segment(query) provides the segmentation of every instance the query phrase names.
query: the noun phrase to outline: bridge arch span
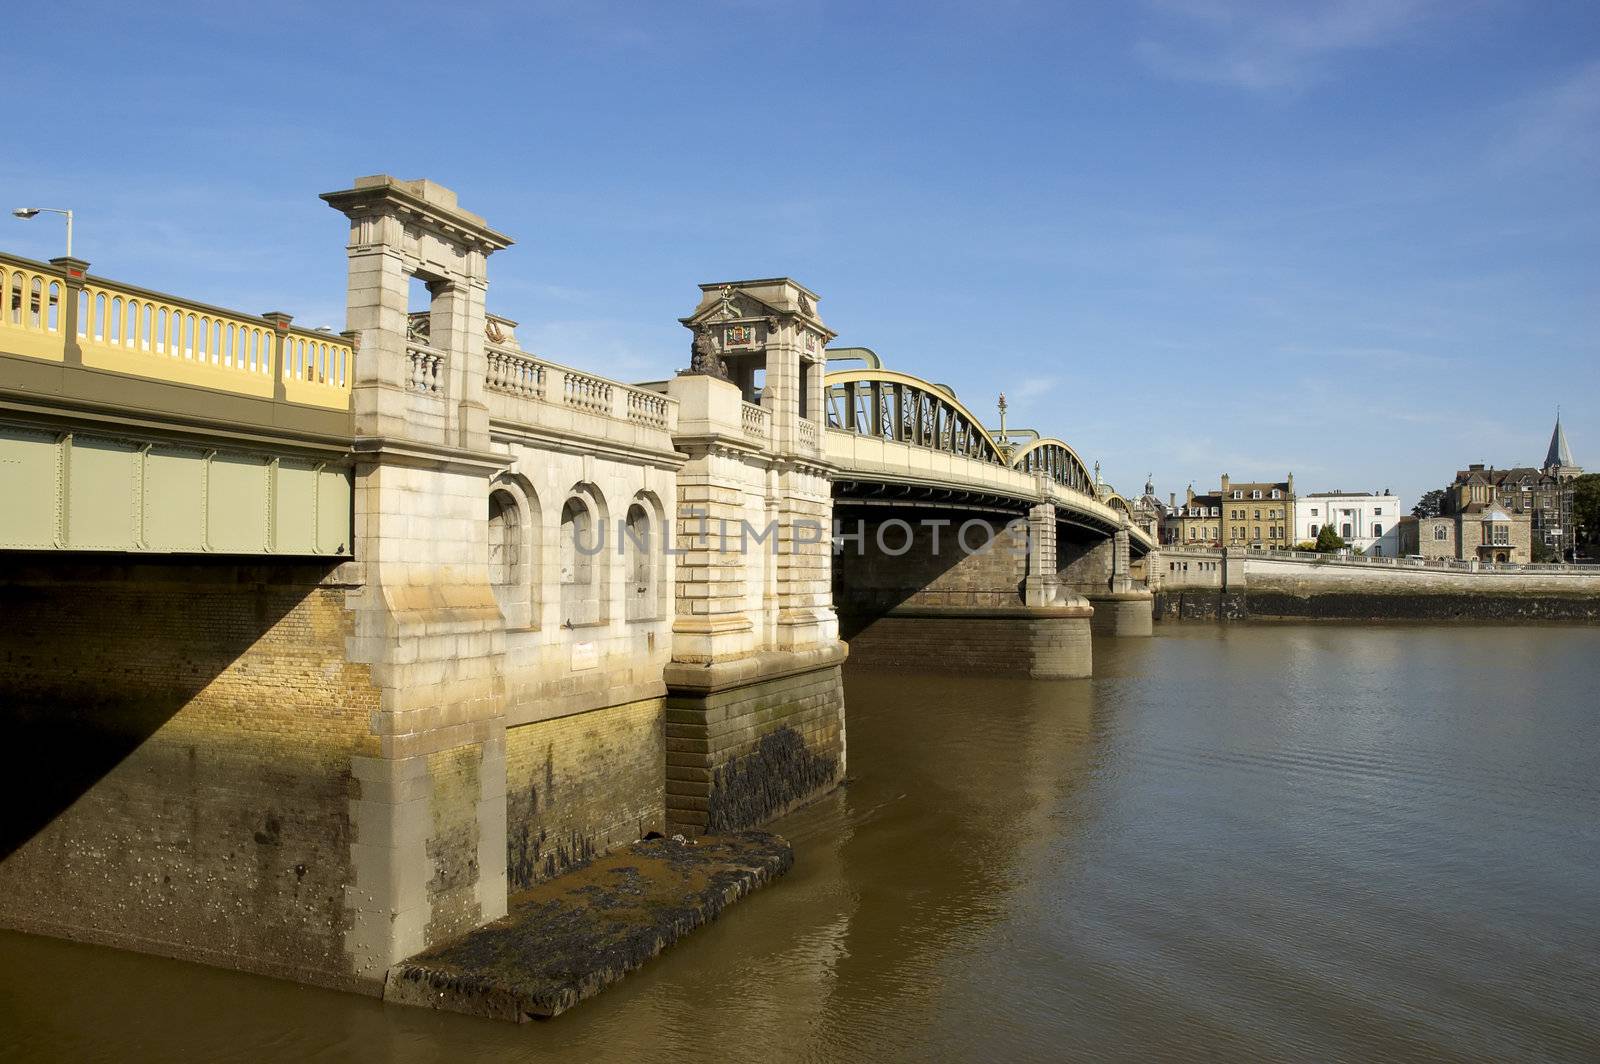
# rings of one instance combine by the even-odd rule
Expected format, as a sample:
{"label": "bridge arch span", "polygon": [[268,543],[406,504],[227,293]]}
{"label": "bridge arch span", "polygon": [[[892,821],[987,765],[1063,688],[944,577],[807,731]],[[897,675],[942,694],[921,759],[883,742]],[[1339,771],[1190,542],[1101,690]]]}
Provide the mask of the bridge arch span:
{"label": "bridge arch span", "polygon": [[1093,480],[1087,467],[1075,450],[1064,441],[1057,438],[1040,438],[1022,447],[1011,456],[1011,463],[1013,467],[1029,473],[1043,473],[1056,483],[1071,490],[1086,494],[1093,494]]}
{"label": "bridge arch span", "polygon": [[829,372],[825,381],[825,408],[828,428],[953,454],[1004,467],[1003,449],[978,418],[947,387],[906,374],[879,368]]}

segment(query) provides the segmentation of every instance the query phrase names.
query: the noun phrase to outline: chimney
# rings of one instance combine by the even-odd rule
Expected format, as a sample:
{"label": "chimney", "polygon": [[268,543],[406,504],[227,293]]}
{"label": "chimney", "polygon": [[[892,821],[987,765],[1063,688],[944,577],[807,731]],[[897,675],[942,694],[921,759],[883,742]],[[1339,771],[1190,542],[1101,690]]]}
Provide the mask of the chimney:
{"label": "chimney", "polygon": [[1228,474],[1224,473],[1221,477],[1220,482],[1220,493],[1225,499],[1228,495],[1230,486],[1230,478]]}
{"label": "chimney", "polygon": [[1175,498],[1176,500],[1175,492],[1169,491],[1169,509],[1175,509],[1176,505]]}

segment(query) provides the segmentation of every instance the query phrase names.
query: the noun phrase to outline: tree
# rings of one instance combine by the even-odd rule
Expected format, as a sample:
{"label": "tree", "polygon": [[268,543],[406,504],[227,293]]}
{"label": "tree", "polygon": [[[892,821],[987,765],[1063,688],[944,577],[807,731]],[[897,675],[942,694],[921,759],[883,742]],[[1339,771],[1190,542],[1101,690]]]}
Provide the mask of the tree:
{"label": "tree", "polygon": [[1600,473],[1590,473],[1577,477],[1573,482],[1573,497],[1572,520],[1582,531],[1583,541],[1589,543],[1600,542]]}
{"label": "tree", "polygon": [[1441,489],[1434,489],[1424,493],[1412,510],[1412,516],[1419,518],[1437,517],[1441,515],[1445,491]]}
{"label": "tree", "polygon": [[1531,561],[1536,564],[1544,564],[1556,562],[1561,560],[1554,549],[1549,546],[1541,539],[1535,539],[1531,545]]}
{"label": "tree", "polygon": [[1345,542],[1335,531],[1332,525],[1324,525],[1318,534],[1315,544],[1315,549],[1321,553],[1331,553],[1344,548]]}

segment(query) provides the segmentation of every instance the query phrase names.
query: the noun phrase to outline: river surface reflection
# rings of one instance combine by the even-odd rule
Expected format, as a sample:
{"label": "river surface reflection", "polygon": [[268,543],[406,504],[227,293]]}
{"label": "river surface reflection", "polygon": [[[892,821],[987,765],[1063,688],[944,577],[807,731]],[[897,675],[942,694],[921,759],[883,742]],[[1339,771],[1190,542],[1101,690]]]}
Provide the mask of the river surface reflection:
{"label": "river surface reflection", "polygon": [[777,825],[797,846],[795,871],[604,995],[553,1022],[520,1027],[386,1006],[366,999],[99,948],[5,933],[0,942],[0,1055],[27,1060],[383,1061],[956,1060],[1598,1060],[1600,1044],[1600,629],[1252,626],[1174,626],[1150,640],[1097,641],[1094,681],[1047,682],[847,670],[851,785]]}

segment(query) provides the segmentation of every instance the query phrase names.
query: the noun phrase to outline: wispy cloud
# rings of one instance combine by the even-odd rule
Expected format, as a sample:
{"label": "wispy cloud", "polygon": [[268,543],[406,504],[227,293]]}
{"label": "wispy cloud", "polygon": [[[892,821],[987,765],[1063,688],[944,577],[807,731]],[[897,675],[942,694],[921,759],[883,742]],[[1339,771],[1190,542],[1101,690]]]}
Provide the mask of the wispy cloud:
{"label": "wispy cloud", "polygon": [[1404,39],[1441,7],[1432,0],[1165,0],[1147,0],[1164,18],[1163,30],[1140,39],[1135,46],[1136,54],[1152,71],[1172,79],[1215,83],[1255,91],[1297,89],[1327,75],[1328,62],[1339,53],[1383,47]]}
{"label": "wispy cloud", "polygon": [[1494,146],[1494,161],[1502,168],[1523,166],[1553,160],[1567,166],[1577,162],[1592,164],[1600,159],[1600,60],[1595,60],[1566,75],[1547,87],[1509,105],[1505,113],[1511,135]]}
{"label": "wispy cloud", "polygon": [[1026,403],[1043,397],[1054,391],[1058,384],[1058,378],[1051,376],[1037,376],[1024,379],[1020,384],[1013,388],[1009,394],[1012,401],[1020,403]]}

